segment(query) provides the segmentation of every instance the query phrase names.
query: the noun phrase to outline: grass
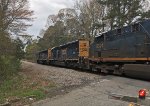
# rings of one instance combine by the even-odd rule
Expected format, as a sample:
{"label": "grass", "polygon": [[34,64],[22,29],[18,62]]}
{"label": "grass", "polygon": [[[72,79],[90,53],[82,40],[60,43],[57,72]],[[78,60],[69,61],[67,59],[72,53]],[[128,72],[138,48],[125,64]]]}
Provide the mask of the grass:
{"label": "grass", "polygon": [[46,97],[46,94],[44,94],[44,91],[39,89],[35,90],[30,89],[26,90],[25,90],[22,92],[23,91],[19,92],[16,93],[18,97],[29,97],[32,96],[30,97],[34,96],[32,97],[36,98],[36,100],[38,100],[42,99]]}
{"label": "grass", "polygon": [[[42,86],[39,86],[37,85],[39,84],[32,85],[28,83],[27,83],[25,79],[23,79],[23,77],[18,75],[18,76],[15,77],[5,81],[0,85],[0,104],[5,102],[7,98],[13,97],[17,97],[20,98],[33,96],[36,100],[43,99],[47,96],[46,95],[44,91]],[[53,87],[55,85],[51,84],[53,85],[49,85]],[[35,86],[37,86],[39,87],[34,88],[36,87]]]}

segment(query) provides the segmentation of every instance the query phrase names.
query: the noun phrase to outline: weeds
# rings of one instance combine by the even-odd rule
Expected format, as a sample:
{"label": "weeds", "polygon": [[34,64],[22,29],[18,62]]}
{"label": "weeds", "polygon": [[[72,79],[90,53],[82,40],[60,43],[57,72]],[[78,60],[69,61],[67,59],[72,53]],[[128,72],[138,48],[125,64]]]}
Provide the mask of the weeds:
{"label": "weeds", "polygon": [[18,72],[20,68],[20,63],[21,65],[20,60],[17,59],[13,56],[6,56],[2,55],[4,56],[0,56],[0,81],[4,81],[4,80],[8,79],[14,75],[18,73],[16,72]]}
{"label": "weeds", "polygon": [[26,97],[35,96],[33,97],[37,100],[42,99],[46,97],[46,94],[45,94],[43,89],[39,87],[36,88],[38,89],[33,89],[33,87],[29,85],[25,85],[28,87],[23,87],[25,86],[24,84],[25,80],[20,76],[19,75],[11,79],[4,81],[0,86],[0,103],[4,103],[5,102],[7,98],[11,97],[15,97],[22,98]]}

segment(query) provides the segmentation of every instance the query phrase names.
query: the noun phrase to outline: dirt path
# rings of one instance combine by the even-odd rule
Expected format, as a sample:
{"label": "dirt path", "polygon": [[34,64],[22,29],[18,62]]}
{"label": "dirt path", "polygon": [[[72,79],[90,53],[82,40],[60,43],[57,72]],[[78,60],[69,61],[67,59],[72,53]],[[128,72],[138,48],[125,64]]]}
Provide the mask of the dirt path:
{"label": "dirt path", "polygon": [[[115,94],[131,96],[132,97],[137,97],[138,93],[138,92],[141,88],[145,88],[150,89],[150,87],[149,83],[150,82],[133,79],[127,78],[108,75],[109,76],[103,76],[99,74],[96,74],[79,71],[70,69],[55,67],[43,65],[41,65],[34,63],[27,62],[23,62],[23,69],[24,69],[27,76],[35,77],[35,79],[43,79],[49,82],[55,83],[55,87],[51,87],[46,89],[47,99],[36,102],[31,105],[36,106],[128,106],[129,102],[125,101],[117,100],[110,98],[110,94],[115,93]],[[148,105],[144,105],[146,106],[150,106],[149,99],[148,101]],[[27,69],[28,71],[27,73],[26,71]]]}
{"label": "dirt path", "polygon": [[46,93],[47,91],[47,96],[50,97],[67,93],[74,89],[82,87],[87,85],[91,83],[92,82],[96,81],[100,81],[102,77],[103,76],[97,75],[99,74],[94,74],[81,71],[79,71],[71,69],[62,68],[50,66],[42,65],[34,63],[23,61],[22,68],[24,70],[23,73],[30,78],[32,78],[32,82],[34,80],[38,82],[39,81],[42,79],[42,80],[47,81],[42,83],[45,84],[49,82],[53,83],[56,86],[47,88],[45,88]]}

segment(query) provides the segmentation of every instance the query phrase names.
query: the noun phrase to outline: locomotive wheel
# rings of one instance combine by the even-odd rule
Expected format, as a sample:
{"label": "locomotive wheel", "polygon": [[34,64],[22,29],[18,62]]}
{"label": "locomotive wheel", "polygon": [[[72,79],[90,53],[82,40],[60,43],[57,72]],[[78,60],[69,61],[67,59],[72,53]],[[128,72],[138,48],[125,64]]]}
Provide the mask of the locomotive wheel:
{"label": "locomotive wheel", "polygon": [[108,74],[108,70],[106,69],[101,69],[101,72],[107,74]]}
{"label": "locomotive wheel", "polygon": [[98,71],[95,67],[91,67],[91,71],[95,72]]}
{"label": "locomotive wheel", "polygon": [[117,70],[114,70],[113,74],[117,75],[121,75],[119,76],[123,75],[123,71],[121,70],[115,69]]}
{"label": "locomotive wheel", "polygon": [[123,70],[123,65],[115,65],[114,71],[113,74],[117,75],[121,75],[119,76],[123,75],[124,71]]}

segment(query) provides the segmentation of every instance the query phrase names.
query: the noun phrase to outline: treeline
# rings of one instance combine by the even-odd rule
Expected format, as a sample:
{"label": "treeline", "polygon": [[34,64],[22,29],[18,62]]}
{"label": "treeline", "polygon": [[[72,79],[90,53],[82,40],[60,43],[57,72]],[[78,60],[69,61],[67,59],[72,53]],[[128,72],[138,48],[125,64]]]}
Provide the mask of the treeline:
{"label": "treeline", "polygon": [[32,20],[31,19],[31,17],[33,13],[33,11],[30,11],[28,7],[28,1],[26,0],[0,0],[0,83],[5,80],[16,74],[20,68],[20,62],[24,55],[24,51],[23,50],[24,46],[22,41],[19,39],[19,35],[21,35],[23,31],[25,31],[28,26],[30,25],[25,22]]}
{"label": "treeline", "polygon": [[128,25],[137,21],[139,21],[150,18],[150,9],[148,8],[149,4],[148,1],[144,0],[88,0],[90,1],[84,0],[78,0],[76,1],[74,9],[68,9],[70,8],[60,10],[57,15],[50,15],[48,18],[46,26],[47,26],[47,30],[41,32],[41,36],[37,38],[37,41],[32,42],[27,48],[28,59],[32,59],[33,56],[35,60],[35,55],[33,54],[37,52],[37,51],[49,48],[60,45],[73,40],[82,38],[89,39],[92,41],[95,36],[99,35],[99,33],[110,30],[123,27],[123,26]]}

